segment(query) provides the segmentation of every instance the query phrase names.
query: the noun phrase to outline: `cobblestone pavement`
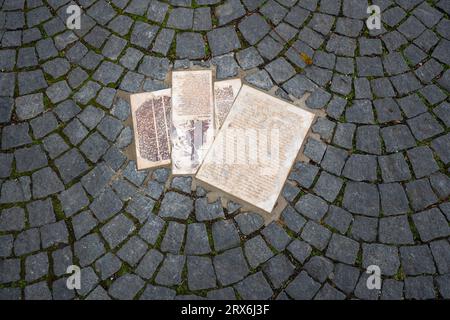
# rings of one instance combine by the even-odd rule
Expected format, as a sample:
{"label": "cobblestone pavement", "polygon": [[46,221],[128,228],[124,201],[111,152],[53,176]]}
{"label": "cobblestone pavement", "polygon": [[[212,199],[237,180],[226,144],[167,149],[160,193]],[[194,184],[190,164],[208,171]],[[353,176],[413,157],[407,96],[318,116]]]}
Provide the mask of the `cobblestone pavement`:
{"label": "cobblestone pavement", "polygon": [[[0,299],[174,299],[199,298],[228,299],[417,299],[450,298],[450,177],[450,104],[450,0],[372,0],[382,8],[382,29],[369,31],[365,25],[367,0],[110,0],[75,0],[83,9],[80,30],[66,30],[66,6],[75,3],[64,0],[0,0],[0,121],[1,138],[0,165]],[[290,203],[279,222],[264,226],[260,215],[242,213],[234,202],[224,209],[217,203],[208,204],[203,189],[192,190],[190,177],[171,178],[167,169],[139,173],[123,151],[132,141],[132,128],[123,121],[129,117],[129,104],[115,94],[120,90],[129,92],[148,91],[166,87],[163,81],[171,68],[184,68],[191,64],[216,65],[218,79],[233,77],[244,69],[246,82],[266,90],[277,86],[276,95],[290,99],[311,91],[307,106],[324,112],[312,128],[316,136],[309,139],[303,153],[311,160],[296,164],[282,193]],[[383,278],[382,290],[369,290],[366,285],[368,265],[379,265]],[[66,267],[73,264],[81,267],[81,290],[66,289]]]}

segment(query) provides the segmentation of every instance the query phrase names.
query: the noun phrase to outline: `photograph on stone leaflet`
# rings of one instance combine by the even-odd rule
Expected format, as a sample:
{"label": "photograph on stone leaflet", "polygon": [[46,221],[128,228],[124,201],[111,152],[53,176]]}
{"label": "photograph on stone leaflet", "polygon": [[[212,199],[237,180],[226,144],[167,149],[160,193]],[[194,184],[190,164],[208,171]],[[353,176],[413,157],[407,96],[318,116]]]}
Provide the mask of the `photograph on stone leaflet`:
{"label": "photograph on stone leaflet", "polygon": [[171,73],[172,77],[172,119],[171,142],[172,174],[177,175],[192,175],[196,173],[214,139],[215,131],[214,117],[213,78],[213,70],[189,70],[187,71],[174,71]]}
{"label": "photograph on stone leaflet", "polygon": [[171,92],[169,88],[162,90],[148,93],[134,94],[130,96],[131,110],[134,132],[137,169],[140,170],[165,166],[171,163],[170,141],[171,115]]}

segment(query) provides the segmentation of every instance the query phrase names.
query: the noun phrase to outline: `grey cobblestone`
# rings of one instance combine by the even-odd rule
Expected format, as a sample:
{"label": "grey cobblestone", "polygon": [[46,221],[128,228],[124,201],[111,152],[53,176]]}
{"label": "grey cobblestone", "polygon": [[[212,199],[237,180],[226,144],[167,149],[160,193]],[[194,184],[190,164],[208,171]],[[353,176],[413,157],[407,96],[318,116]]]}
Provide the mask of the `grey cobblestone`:
{"label": "grey cobblestone", "polygon": [[[0,26],[0,95],[1,150],[0,157],[0,280],[0,298],[19,299],[262,299],[444,299],[449,297],[449,178],[450,148],[448,94],[450,89],[448,16],[449,9],[444,1],[376,1],[382,10],[383,29],[365,32],[368,1],[216,0],[125,1],[83,0],[82,29],[64,30],[68,1],[1,1]],[[305,105],[319,114],[301,156],[292,169],[281,195],[289,204],[272,224],[233,201],[223,208],[220,200],[211,200],[207,190],[193,186],[191,178],[182,176],[169,181],[170,169],[137,170],[135,161],[128,158],[134,134],[128,120],[131,111],[124,94],[170,88],[169,70],[193,67],[215,67],[217,80],[234,77],[289,101],[301,98],[309,92]],[[67,265],[81,264],[83,276],[82,289],[75,292],[65,289]],[[365,266],[378,263],[384,275],[382,290],[367,290]]]}
{"label": "grey cobblestone", "polygon": [[261,236],[257,236],[250,239],[245,243],[244,247],[244,251],[248,262],[251,268],[255,268],[269,259],[274,255]]}
{"label": "grey cobblestone", "polygon": [[136,270],[139,275],[145,279],[151,279],[160,264],[164,258],[164,257],[159,251],[152,249],[151,250],[147,252],[147,254],[143,257]]}
{"label": "grey cobblestone", "polygon": [[134,266],[138,263],[148,249],[146,243],[137,236],[133,236],[123,245],[117,253],[118,257],[129,264],[129,265]]}
{"label": "grey cobblestone", "polygon": [[273,292],[269,285],[267,281],[264,277],[260,271],[246,278],[234,286],[238,292],[244,299],[249,300],[267,299],[272,296]]}
{"label": "grey cobblestone", "polygon": [[211,260],[211,259],[206,257],[188,256],[187,260],[188,280],[188,285],[191,290],[200,290],[212,288],[216,287],[216,278]]}
{"label": "grey cobblestone", "polygon": [[177,255],[167,254],[157,275],[155,279],[156,283],[169,286],[181,283],[181,275],[183,267],[185,263],[186,257],[181,255]]}
{"label": "grey cobblestone", "polygon": [[213,261],[218,281],[225,286],[237,282],[241,280],[247,276],[249,272],[248,267],[242,252],[242,249],[238,248],[230,249],[219,255],[215,256]]}
{"label": "grey cobblestone", "polygon": [[144,281],[139,277],[135,275],[129,274],[125,274],[119,278],[114,281],[110,288],[108,292],[111,296],[118,299],[129,300],[135,297],[138,292],[144,287]]}

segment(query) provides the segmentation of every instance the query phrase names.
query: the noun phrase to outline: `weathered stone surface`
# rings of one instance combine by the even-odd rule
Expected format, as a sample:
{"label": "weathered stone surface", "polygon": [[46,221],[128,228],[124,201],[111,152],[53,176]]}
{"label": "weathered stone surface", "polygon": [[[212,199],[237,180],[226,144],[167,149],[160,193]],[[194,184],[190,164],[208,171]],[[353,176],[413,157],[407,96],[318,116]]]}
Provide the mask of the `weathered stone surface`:
{"label": "weathered stone surface", "polygon": [[238,231],[232,221],[225,220],[223,221],[219,221],[215,222],[212,226],[212,235],[214,243],[214,247],[216,251],[220,251],[232,248],[240,244],[240,239]]}
{"label": "weathered stone surface", "polygon": [[390,279],[386,279],[384,282],[382,290],[382,294],[380,298],[382,300],[401,300],[403,297],[403,290],[404,284],[401,282],[396,280]]}
{"label": "weathered stone surface", "polygon": [[242,281],[235,285],[236,289],[243,298],[247,300],[254,300],[267,299],[271,297],[273,293],[271,288],[267,281],[264,277],[261,272],[252,275],[246,278]]}
{"label": "weathered stone surface", "polygon": [[135,229],[133,222],[122,214],[119,214],[103,226],[100,230],[102,235],[108,243],[111,248],[114,248],[126,239],[130,233],[134,231]]}
{"label": "weathered stone surface", "polygon": [[54,171],[50,167],[46,167],[32,174],[32,178],[33,188],[32,190],[34,198],[43,198],[47,196],[64,190],[63,184]]}
{"label": "weathered stone surface", "polygon": [[81,179],[81,182],[86,191],[92,196],[96,196],[102,191],[113,175],[113,172],[111,168],[104,164],[99,164],[92,170]]}
{"label": "weathered stone surface", "polygon": [[175,192],[168,192],[165,196],[161,204],[161,208],[159,214],[160,217],[171,217],[186,220],[192,211],[194,207],[193,205],[193,201],[188,197]]}
{"label": "weathered stone surface", "polygon": [[246,262],[241,248],[236,248],[225,251],[225,252],[214,257],[213,261],[218,281],[224,286],[235,283],[241,280],[249,274],[249,270]]}
{"label": "weathered stone surface", "polygon": [[177,255],[167,254],[165,259],[155,279],[156,283],[168,286],[179,284],[181,283],[181,274],[185,263],[186,257],[181,255]]}
{"label": "weathered stone surface", "polygon": [[306,223],[306,219],[299,215],[291,206],[287,206],[283,211],[281,215],[281,218],[289,229],[295,233],[298,233],[304,225]]}
{"label": "weathered stone surface", "polygon": [[351,239],[337,234],[333,234],[327,249],[326,255],[330,258],[337,261],[350,264],[354,264],[356,260],[359,249],[359,244],[355,241]]}
{"label": "weathered stone surface", "polygon": [[399,250],[395,247],[379,244],[362,244],[363,255],[363,259],[362,263],[364,268],[366,268],[370,265],[378,265],[385,275],[395,275],[400,265],[400,261],[398,251]]}
{"label": "weathered stone surface", "polygon": [[102,222],[106,221],[117,213],[121,210],[123,205],[122,202],[116,194],[110,188],[106,188],[104,192],[103,192],[93,201],[89,207],[92,211],[96,217],[98,219]]}
{"label": "weathered stone surface", "polygon": [[198,221],[207,221],[214,220],[218,218],[223,218],[224,216],[223,210],[220,201],[217,201],[213,203],[208,203],[208,202],[207,198],[202,198],[195,201],[195,207],[196,217]]}
{"label": "weathered stone surface", "polygon": [[188,283],[189,289],[194,290],[200,290],[212,288],[216,286],[216,278],[211,260],[211,259],[206,257],[188,256],[187,261],[188,279]]}
{"label": "weathered stone surface", "polygon": [[435,290],[433,284],[433,278],[430,276],[419,276],[417,277],[407,277],[405,280],[405,298],[408,299],[422,300],[427,299],[434,299],[436,295]]}
{"label": "weathered stone surface", "polygon": [[407,163],[404,156],[400,153],[396,153],[396,154],[381,156],[378,157],[378,161],[381,171],[381,175],[384,182],[392,182],[405,181],[411,179],[411,174]]}
{"label": "weathered stone surface", "polygon": [[431,242],[430,245],[431,250],[438,270],[440,274],[445,274],[446,272],[447,274],[450,269],[450,251],[447,251],[450,247],[449,243],[444,240],[436,240],[438,241]]}
{"label": "weathered stone surface", "polygon": [[64,221],[60,221],[55,223],[42,226],[40,229],[42,247],[47,248],[54,245],[63,243],[67,244],[69,241],[69,235],[68,231],[67,226]]}
{"label": "weathered stone surface", "polygon": [[324,282],[332,272],[334,267],[333,268],[333,264],[329,259],[319,256],[313,256],[304,266],[304,268],[312,277],[320,282]]}
{"label": "weathered stone surface", "polygon": [[436,238],[449,236],[450,232],[450,228],[443,215],[438,208],[433,208],[428,210],[417,213],[413,215],[413,221],[416,226],[422,241],[428,241]]}
{"label": "weathered stone surface", "polygon": [[289,260],[286,256],[282,254],[278,254],[278,255],[272,258],[266,263],[264,264],[263,268],[263,272],[269,277],[270,281],[274,287],[278,288],[282,286],[285,281],[293,274],[295,267]]}
{"label": "weathered stone surface", "polygon": [[147,220],[147,221],[144,225],[140,230],[139,235],[147,242],[152,245],[154,245],[158,238],[160,233],[162,230],[164,226],[164,220],[154,215],[150,215]]}
{"label": "weathered stone surface", "polygon": [[161,250],[165,252],[170,252],[174,254],[178,254],[179,253],[183,243],[186,228],[185,225],[175,222],[169,222],[167,229],[161,244]]}
{"label": "weathered stone surface", "polygon": [[436,271],[430,249],[427,245],[420,245],[422,246],[406,247],[400,247],[400,253],[401,259],[404,272],[409,275],[434,274]]}
{"label": "weathered stone surface", "polygon": [[201,223],[193,223],[188,225],[187,230],[185,249],[185,253],[189,255],[192,254],[200,255],[210,253],[211,249],[209,243],[208,235],[205,224]]}
{"label": "weathered stone surface", "polygon": [[83,236],[87,234],[98,225],[98,223],[97,219],[95,219],[94,215],[88,210],[81,212],[77,215],[72,218],[72,225],[73,231],[75,234],[75,238],[79,239],[83,237]]}
{"label": "weathered stone surface", "polygon": [[148,248],[147,244],[137,236],[133,236],[125,243],[117,253],[118,257],[129,264],[129,265],[133,266],[137,265],[137,264],[146,252]]}
{"label": "weathered stone surface", "polygon": [[245,254],[249,263],[250,267],[255,268],[269,259],[273,256],[272,252],[265,242],[261,236],[257,236],[252,238],[245,242],[244,249]]}
{"label": "weathered stone surface", "polygon": [[144,281],[139,277],[135,275],[129,274],[125,274],[113,282],[108,292],[111,296],[117,299],[128,300],[133,299],[136,295],[144,286]]}
{"label": "weathered stone surface", "polygon": [[400,216],[385,218],[380,219],[379,230],[379,236],[380,242],[390,244],[414,244],[413,236],[412,232],[411,232],[407,217],[404,215]]}
{"label": "weathered stone surface", "polygon": [[52,299],[52,295],[48,286],[46,282],[42,281],[34,284],[28,285],[24,290],[25,299],[28,300],[50,300]]}
{"label": "weathered stone surface", "polygon": [[27,254],[39,250],[40,236],[38,228],[34,228],[25,231],[19,234],[16,238],[14,244],[14,252],[16,256]]}
{"label": "weathered stone surface", "polygon": [[379,196],[378,191],[375,185],[370,184],[361,182],[348,182],[345,189],[343,204],[350,212],[361,214],[369,216],[379,216]]}
{"label": "weathered stone surface", "polygon": [[89,169],[88,165],[81,154],[77,149],[74,148],[72,149],[55,160],[55,164],[64,182],[67,183],[73,180],[78,177],[84,173]]}
{"label": "weathered stone surface", "polygon": [[218,56],[229,52],[236,49],[239,49],[241,46],[238,36],[234,29],[229,27],[224,27],[222,28],[218,28],[211,31],[207,33],[208,42],[210,46],[213,56]]}
{"label": "weathered stone surface", "polygon": [[291,242],[287,248],[288,251],[292,254],[295,259],[302,263],[307,259],[312,251],[312,248],[305,242],[299,240],[295,240]]}
{"label": "weathered stone surface", "polygon": [[432,204],[437,203],[438,199],[432,189],[428,179],[424,178],[422,179],[413,181],[406,184],[406,191],[412,206],[414,210],[418,211],[424,209]]}
{"label": "weathered stone surface", "polygon": [[362,216],[355,216],[354,221],[351,228],[351,235],[354,239],[358,240],[371,241],[375,241],[377,237],[378,218],[370,218]]}
{"label": "weathered stone surface", "polygon": [[145,279],[149,279],[152,278],[158,267],[164,258],[163,253],[162,255],[159,251],[152,249],[144,256],[136,269],[136,271],[139,275]]}
{"label": "weathered stone surface", "polygon": [[375,181],[377,178],[377,162],[375,156],[367,155],[351,155],[348,159],[344,167],[342,174],[343,176],[355,181]]}
{"label": "weathered stone surface", "polygon": [[306,272],[302,271],[285,289],[288,295],[295,299],[299,300],[303,300],[312,299],[319,289],[320,288],[320,284],[312,279],[312,278],[308,276]]}
{"label": "weathered stone surface", "polygon": [[284,250],[291,240],[291,239],[287,233],[278,223],[273,222],[263,229],[261,233],[264,237],[276,250],[280,251]]}
{"label": "weathered stone surface", "polygon": [[348,294],[353,291],[357,283],[360,273],[358,268],[346,265],[347,264],[337,263],[333,275],[332,274],[331,279],[336,286],[341,290]]}
{"label": "weathered stone surface", "polygon": [[202,37],[200,34],[191,32],[184,32],[186,33],[181,33],[177,35],[176,41],[177,45],[177,56],[182,59],[186,58],[191,59],[197,59],[205,57],[205,45]]}
{"label": "weathered stone surface", "polygon": [[254,45],[266,35],[270,31],[270,27],[264,19],[258,14],[252,14],[242,20],[239,24],[239,29],[247,41],[250,45]]}
{"label": "weathered stone surface", "polygon": [[314,222],[310,221],[305,225],[301,234],[301,238],[316,248],[322,251],[326,247],[331,236],[331,232],[326,228]]}
{"label": "weathered stone surface", "polygon": [[86,266],[94,262],[98,258],[105,253],[105,249],[102,242],[97,234],[91,234],[74,243],[74,254],[78,257],[81,266]]}

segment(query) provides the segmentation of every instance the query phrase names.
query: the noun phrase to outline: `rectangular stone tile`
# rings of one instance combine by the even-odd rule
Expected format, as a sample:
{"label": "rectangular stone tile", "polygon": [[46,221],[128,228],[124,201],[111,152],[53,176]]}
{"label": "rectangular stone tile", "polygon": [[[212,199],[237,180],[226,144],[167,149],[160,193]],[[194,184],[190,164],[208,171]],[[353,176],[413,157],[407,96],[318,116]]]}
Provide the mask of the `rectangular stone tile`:
{"label": "rectangular stone tile", "polygon": [[171,94],[170,89],[165,89],[148,93],[135,94],[130,96],[135,142],[137,161],[137,166],[138,170],[157,167],[171,164],[170,155],[170,140],[169,136],[170,124],[171,100]]}
{"label": "rectangular stone tile", "polygon": [[[199,181],[225,192],[233,198],[245,203],[264,213],[271,213],[274,208],[288,174],[302,145],[306,135],[314,119],[314,114],[248,86],[244,85],[237,97],[203,164],[196,176]],[[256,143],[250,142],[249,146],[254,146],[257,142],[256,150],[246,150],[247,139],[257,138]],[[269,135],[270,139],[271,156],[267,156]],[[236,146],[245,152],[234,152]]]}
{"label": "rectangular stone tile", "polygon": [[174,71],[172,74],[172,129],[171,133],[172,147],[172,171],[174,175],[187,174],[195,174],[198,169],[214,139],[214,115],[212,70],[196,70],[192,71]]}

